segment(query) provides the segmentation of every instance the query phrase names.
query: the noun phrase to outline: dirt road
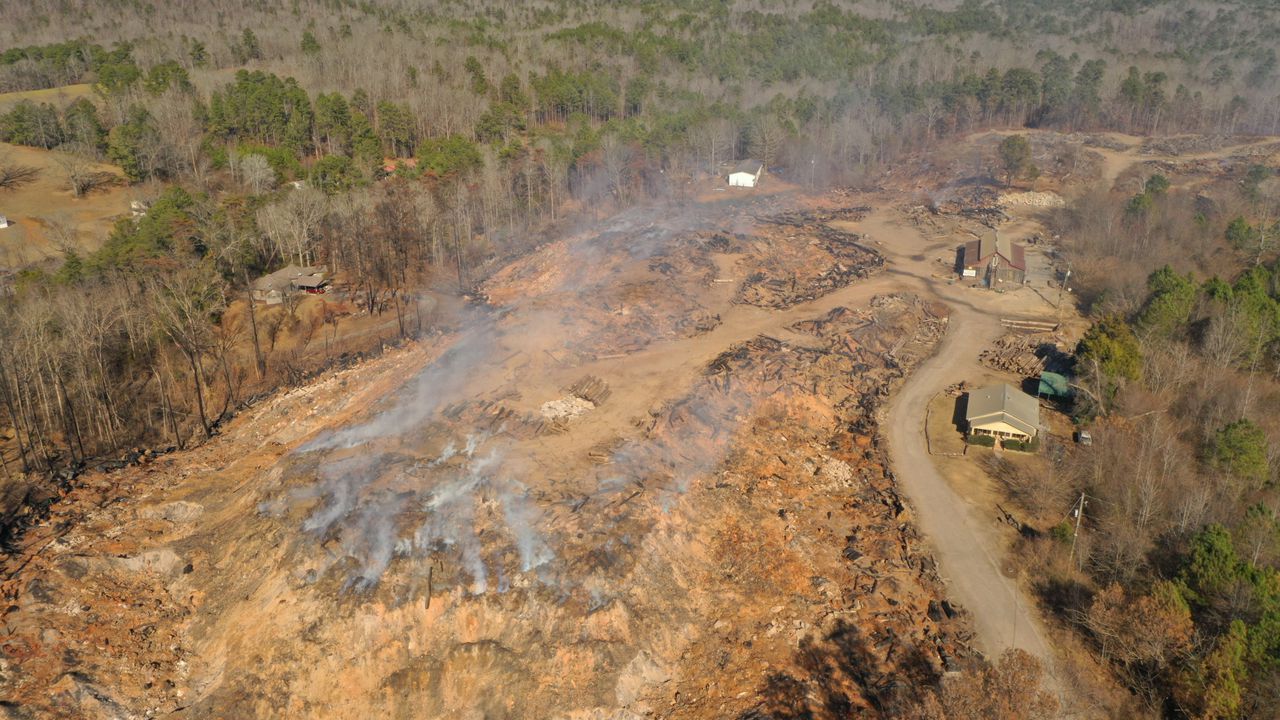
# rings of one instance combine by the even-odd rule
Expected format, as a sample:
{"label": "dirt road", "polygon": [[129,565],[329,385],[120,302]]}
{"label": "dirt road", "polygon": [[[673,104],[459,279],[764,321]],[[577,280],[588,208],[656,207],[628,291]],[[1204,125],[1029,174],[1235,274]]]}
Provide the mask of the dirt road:
{"label": "dirt road", "polygon": [[939,390],[965,377],[965,369],[984,347],[1002,333],[998,320],[959,304],[953,308],[949,330],[936,355],[912,374],[891,403],[885,431],[891,463],[901,488],[912,502],[918,516],[918,526],[932,542],[941,573],[953,598],[972,614],[978,648],[992,658],[1009,647],[1021,648],[1051,666],[1053,657],[1040,625],[1036,608],[1001,568],[1002,544],[989,513],[957,494],[939,473],[929,456],[923,431],[927,405]]}
{"label": "dirt road", "polygon": [[999,317],[1035,313],[1043,317],[1053,310],[1038,296],[1010,296],[950,286],[930,276],[933,269],[919,258],[936,253],[936,248],[922,247],[924,239],[913,229],[899,224],[891,211],[880,211],[867,218],[860,229],[879,242],[890,262],[890,275],[909,277],[920,283],[918,291],[945,303],[951,311],[948,331],[936,354],[909,376],[890,402],[882,432],[887,441],[890,463],[900,487],[916,511],[918,528],[930,542],[950,597],[971,613],[977,648],[993,659],[1009,647],[1021,648],[1039,659],[1051,670],[1055,662],[1034,603],[1001,568],[1005,549],[990,510],[977,507],[956,492],[936,468],[929,455],[924,430],[927,406],[932,398],[949,385],[981,374],[978,354],[1003,332]]}

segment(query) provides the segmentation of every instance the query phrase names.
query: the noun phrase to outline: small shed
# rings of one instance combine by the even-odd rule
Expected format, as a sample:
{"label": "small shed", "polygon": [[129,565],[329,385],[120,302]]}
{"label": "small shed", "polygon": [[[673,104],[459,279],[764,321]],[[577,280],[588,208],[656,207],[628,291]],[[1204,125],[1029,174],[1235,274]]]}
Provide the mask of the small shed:
{"label": "small shed", "polygon": [[0,215],[0,229],[9,227],[11,223],[5,215]]}
{"label": "small shed", "polygon": [[988,287],[996,287],[1006,284],[1024,284],[1026,273],[1025,247],[999,235],[996,230],[990,229],[977,239],[967,243],[961,249],[961,276],[979,278]]}
{"label": "small shed", "polygon": [[1028,441],[1037,436],[1039,427],[1039,406],[1036,399],[1005,383],[1001,383],[969,392],[966,410],[966,421],[971,435],[987,435],[1002,439]]}
{"label": "small shed", "polygon": [[764,166],[763,162],[749,159],[738,163],[728,175],[728,185],[732,187],[755,187],[759,182]]}

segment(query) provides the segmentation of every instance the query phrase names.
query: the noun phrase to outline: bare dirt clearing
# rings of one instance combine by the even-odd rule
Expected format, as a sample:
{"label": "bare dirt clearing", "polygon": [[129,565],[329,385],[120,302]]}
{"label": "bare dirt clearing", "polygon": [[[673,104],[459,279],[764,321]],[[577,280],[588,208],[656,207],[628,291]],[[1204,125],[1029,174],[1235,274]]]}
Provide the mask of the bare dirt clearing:
{"label": "bare dirt clearing", "polygon": [[83,197],[74,197],[67,182],[67,172],[60,163],[70,158],[62,153],[0,143],[0,162],[37,168],[39,173],[35,181],[14,189],[0,190],[0,215],[5,215],[13,225],[0,231],[0,268],[15,268],[62,256],[60,244],[65,243],[89,253],[101,246],[115,220],[129,213],[131,200],[140,190],[124,186],[122,170],[113,165],[86,163],[87,170],[109,173],[121,179],[118,185],[95,190]]}
{"label": "bare dirt clearing", "polygon": [[[469,312],[458,331],[436,343],[347,371],[267,404],[234,423],[222,437],[171,465],[171,459],[113,482],[151,489],[100,510],[86,489],[85,522],[63,535],[37,528],[28,540],[44,548],[25,570],[42,578],[40,594],[10,587],[22,604],[10,622],[63,631],[14,639],[30,653],[9,685],[31,708],[95,715],[148,706],[205,715],[367,716],[371,710],[388,715],[528,717],[578,713],[644,713],[691,717],[737,715],[767,701],[780,678],[852,709],[902,701],[884,678],[935,675],[968,655],[965,624],[946,603],[874,444],[874,413],[891,383],[931,350],[946,313],[910,296],[882,294],[894,281],[871,277],[877,256],[815,219],[767,223],[741,234],[743,212],[779,217],[778,199],[716,206],[724,213],[635,211],[524,259],[488,284],[492,305]],[[738,291],[760,272],[778,273],[781,258],[796,268],[795,281],[769,285],[772,301],[750,304]],[[874,670],[834,678],[811,661],[855,646]],[[591,407],[571,417],[546,418],[541,409],[568,396],[590,396]],[[134,594],[156,601],[125,611],[112,600]],[[92,650],[97,637],[111,637],[112,654]],[[110,529],[146,527],[145,537]],[[110,555],[130,562],[77,561]]]}

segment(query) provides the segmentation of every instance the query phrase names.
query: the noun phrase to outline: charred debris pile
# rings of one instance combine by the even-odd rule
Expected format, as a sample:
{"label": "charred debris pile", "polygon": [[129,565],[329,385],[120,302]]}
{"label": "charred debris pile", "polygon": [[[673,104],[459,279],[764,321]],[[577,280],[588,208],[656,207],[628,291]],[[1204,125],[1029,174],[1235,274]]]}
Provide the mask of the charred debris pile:
{"label": "charred debris pile", "polygon": [[[178,466],[170,459],[121,474],[150,488],[128,503],[104,502],[94,521],[51,539],[27,572],[14,571],[4,589],[24,630],[8,638],[10,656],[26,658],[5,686],[25,709],[56,715],[125,715],[189,707],[193,717],[271,715],[281,697],[304,698],[308,707],[358,707],[361,715],[537,717],[586,716],[732,717],[766,709],[777,686],[797,687],[796,702],[874,709],[897,677],[927,683],[970,654],[965,619],[949,605],[876,440],[877,414],[892,385],[929,352],[945,329],[945,311],[910,295],[884,295],[864,307],[790,318],[717,346],[689,340],[757,304],[767,309],[792,307],[872,273],[884,263],[876,253],[826,223],[860,216],[857,209],[762,218],[754,235],[726,232],[727,222],[661,230],[639,225],[593,248],[559,244],[524,259],[489,283],[493,337],[405,392],[367,426],[327,426],[324,415],[345,407],[349,391],[385,374],[386,387],[402,387],[389,365],[359,366],[244,420]],[[649,369],[621,356],[660,339],[663,353],[706,353],[664,381],[659,400],[635,390]],[[324,451],[282,454],[308,432],[325,439]],[[852,627],[860,643],[856,674],[842,669]],[[456,388],[427,414],[419,407],[438,388]]]}
{"label": "charred debris pile", "polygon": [[828,224],[838,220],[855,221],[863,218],[871,208],[857,207],[838,211],[818,212],[795,211],[759,218],[762,233],[752,242],[760,256],[757,269],[746,277],[735,297],[736,302],[763,307],[782,309],[813,300],[868,276],[883,267],[885,260],[879,253],[861,243],[858,235],[835,229]]}
{"label": "charred debris pile", "polygon": [[497,307],[515,303],[560,316],[558,322],[569,329],[570,339],[556,357],[584,361],[634,353],[658,341],[695,337],[716,329],[722,323],[723,299],[733,303],[782,310],[816,299],[868,277],[884,267],[884,257],[863,243],[859,235],[831,227],[833,221],[858,221],[871,210],[863,205],[834,210],[800,210],[758,215],[751,233],[724,229],[741,223],[740,218],[708,218],[671,227],[648,223],[602,233],[583,244],[557,243],[497,274],[484,288],[481,296]]}

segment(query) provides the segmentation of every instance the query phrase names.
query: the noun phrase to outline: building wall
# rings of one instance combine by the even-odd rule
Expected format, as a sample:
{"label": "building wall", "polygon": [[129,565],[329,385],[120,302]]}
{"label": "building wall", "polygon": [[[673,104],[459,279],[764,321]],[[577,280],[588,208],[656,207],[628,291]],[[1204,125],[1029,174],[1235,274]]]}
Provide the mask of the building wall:
{"label": "building wall", "polygon": [[971,433],[979,434],[994,435],[998,437],[1009,437],[1029,439],[1031,436],[1019,429],[1006,423],[1000,422],[973,424],[970,429]]}
{"label": "building wall", "polygon": [[994,279],[996,285],[1003,284],[1013,284],[1020,285],[1024,282],[1025,276],[1025,271],[1006,265],[1001,267],[996,271]]}
{"label": "building wall", "polygon": [[737,173],[731,173],[728,177],[730,186],[747,187],[754,187],[757,181],[757,177],[749,173],[739,172]]}

